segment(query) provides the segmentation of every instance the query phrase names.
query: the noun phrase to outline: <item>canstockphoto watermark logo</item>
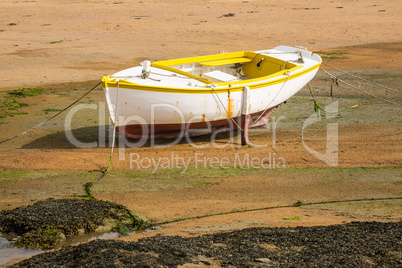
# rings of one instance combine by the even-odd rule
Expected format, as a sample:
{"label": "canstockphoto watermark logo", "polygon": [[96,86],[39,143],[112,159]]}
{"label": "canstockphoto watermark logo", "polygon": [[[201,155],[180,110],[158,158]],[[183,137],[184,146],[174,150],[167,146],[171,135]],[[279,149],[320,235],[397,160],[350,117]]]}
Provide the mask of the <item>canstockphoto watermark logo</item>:
{"label": "canstockphoto watermark logo", "polygon": [[[304,123],[302,129],[302,136],[303,144],[306,150],[312,155],[323,162],[333,167],[338,166],[339,153],[338,148],[338,123],[328,123],[326,126],[326,135],[327,133],[325,153],[321,153],[313,149],[306,144],[304,137],[305,133],[305,129],[309,126],[315,123],[319,122],[323,120],[320,111],[316,113],[310,115]],[[337,117],[338,115],[338,101],[335,101],[325,107],[325,114],[326,120]]]}

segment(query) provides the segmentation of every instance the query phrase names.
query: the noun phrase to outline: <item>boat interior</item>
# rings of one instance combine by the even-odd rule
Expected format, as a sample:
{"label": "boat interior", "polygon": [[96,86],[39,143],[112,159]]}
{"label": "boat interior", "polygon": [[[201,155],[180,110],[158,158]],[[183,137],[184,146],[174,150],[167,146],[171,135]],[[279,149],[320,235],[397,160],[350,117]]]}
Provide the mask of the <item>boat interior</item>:
{"label": "boat interior", "polygon": [[259,53],[248,51],[243,52],[225,53],[214,55],[164,61],[152,62],[151,66],[167,70],[191,77],[206,83],[233,83],[240,81],[252,79],[265,78],[271,76],[281,75],[288,71],[292,71],[302,67],[303,59],[300,54],[298,60],[282,60],[263,53]]}

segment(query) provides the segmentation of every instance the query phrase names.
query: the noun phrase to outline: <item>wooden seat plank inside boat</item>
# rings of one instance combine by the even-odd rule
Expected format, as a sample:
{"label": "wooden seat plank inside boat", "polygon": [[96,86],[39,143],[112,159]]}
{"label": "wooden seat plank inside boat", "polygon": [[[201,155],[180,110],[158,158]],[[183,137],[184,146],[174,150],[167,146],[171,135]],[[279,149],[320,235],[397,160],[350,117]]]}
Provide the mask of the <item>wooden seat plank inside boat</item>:
{"label": "wooden seat plank inside boat", "polygon": [[237,77],[221,71],[216,70],[214,71],[213,71],[206,73],[203,74],[202,77],[207,79],[212,82],[228,82],[235,81],[239,81],[241,80]]}
{"label": "wooden seat plank inside boat", "polygon": [[201,62],[198,64],[205,66],[211,67],[218,66],[226,65],[240,63],[247,63],[252,61],[252,59],[244,57],[239,57],[237,58],[233,58],[218,60],[209,61]]}

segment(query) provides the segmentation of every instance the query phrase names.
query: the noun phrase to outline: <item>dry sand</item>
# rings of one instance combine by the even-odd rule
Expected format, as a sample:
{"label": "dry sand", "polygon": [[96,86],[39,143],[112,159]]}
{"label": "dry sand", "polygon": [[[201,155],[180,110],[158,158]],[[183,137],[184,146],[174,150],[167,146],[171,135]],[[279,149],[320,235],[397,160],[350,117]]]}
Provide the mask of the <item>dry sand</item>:
{"label": "dry sand", "polygon": [[[306,0],[300,3],[288,0],[271,2],[261,0],[171,1],[108,1],[104,0],[90,1],[73,0],[65,1],[39,0],[28,1],[16,0],[8,0],[0,2],[0,38],[1,50],[0,55],[2,79],[1,89],[38,86],[75,81],[97,80],[101,77],[138,64],[142,59],[159,60],[187,56],[197,56],[225,51],[258,50],[270,48],[279,45],[299,45],[314,51],[322,49],[377,43],[401,42],[402,6],[398,0],[336,1]],[[356,64],[360,68],[400,68],[400,61],[392,61],[392,54],[385,66],[379,65],[372,58],[382,59],[382,55],[369,54]],[[224,17],[231,13],[235,16]]]}

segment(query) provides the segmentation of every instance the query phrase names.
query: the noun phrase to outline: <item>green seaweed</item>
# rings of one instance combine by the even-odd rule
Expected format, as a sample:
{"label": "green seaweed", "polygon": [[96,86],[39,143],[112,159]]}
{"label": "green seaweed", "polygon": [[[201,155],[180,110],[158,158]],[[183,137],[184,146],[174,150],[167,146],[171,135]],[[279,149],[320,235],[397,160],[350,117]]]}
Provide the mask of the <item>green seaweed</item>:
{"label": "green seaweed", "polygon": [[320,55],[322,59],[348,59],[349,57],[343,55],[348,54],[346,51],[342,50],[335,50],[337,51],[327,52],[321,51],[313,52]]}
{"label": "green seaweed", "polygon": [[281,218],[284,220],[300,220],[300,217],[296,216],[295,217],[285,218]]}
{"label": "green seaweed", "polygon": [[3,95],[3,98],[0,103],[0,120],[8,117],[12,117],[16,115],[24,115],[29,113],[19,111],[17,112],[11,112],[16,111],[23,107],[30,106],[26,103],[22,103],[16,100],[18,99],[36,96],[41,94],[47,89],[39,87],[36,88],[21,88],[23,89],[4,91],[8,94]]}
{"label": "green seaweed", "polygon": [[7,91],[7,92],[10,96],[7,97],[11,98],[23,98],[35,96],[42,94],[46,89],[45,88],[37,87],[35,88],[24,88],[15,90]]}
{"label": "green seaweed", "polygon": [[13,234],[21,236],[16,243],[17,246],[31,249],[38,248],[45,249],[56,248],[65,237],[70,236],[78,235],[83,232],[88,233],[95,231],[98,227],[111,225],[116,227],[107,227],[113,230],[133,230],[144,229],[153,226],[153,222],[146,221],[139,216],[128,210],[125,206],[106,201],[101,201],[82,199],[67,199],[53,200],[40,201],[30,206],[17,208],[12,210],[0,211],[0,232],[7,234]]}

